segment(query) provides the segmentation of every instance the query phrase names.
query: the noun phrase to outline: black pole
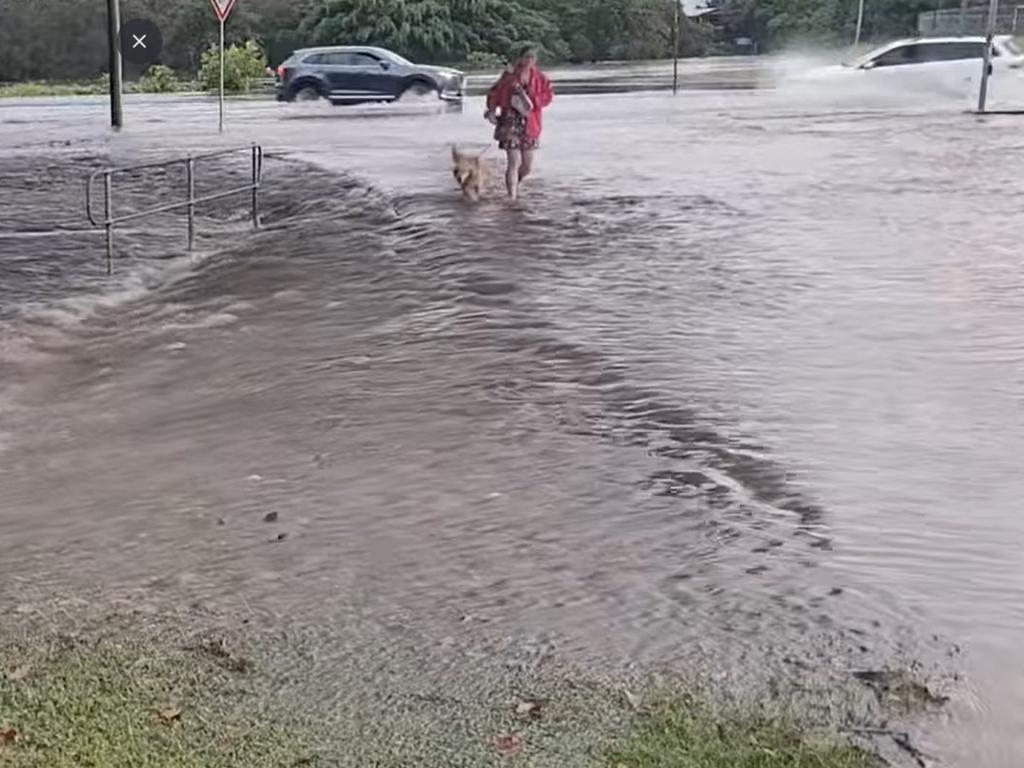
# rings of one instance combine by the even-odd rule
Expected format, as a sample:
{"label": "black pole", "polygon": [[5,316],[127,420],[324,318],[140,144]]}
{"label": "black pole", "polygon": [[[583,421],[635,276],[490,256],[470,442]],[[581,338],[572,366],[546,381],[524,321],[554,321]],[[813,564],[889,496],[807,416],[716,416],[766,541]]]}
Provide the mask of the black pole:
{"label": "black pole", "polygon": [[983,61],[983,70],[981,75],[978,108],[978,113],[985,113],[989,78],[991,74],[991,62],[993,38],[997,27],[999,0],[991,0],[987,19],[986,38]]}
{"label": "black pole", "polygon": [[679,47],[680,8],[681,0],[674,0],[673,31],[673,77],[672,92],[676,95],[678,88],[678,69]]}
{"label": "black pole", "polygon": [[119,0],[107,0],[108,24],[108,50],[111,124],[114,129],[120,129],[123,123],[121,98],[122,93],[121,74],[122,76],[120,54],[118,44],[118,38],[120,23]]}

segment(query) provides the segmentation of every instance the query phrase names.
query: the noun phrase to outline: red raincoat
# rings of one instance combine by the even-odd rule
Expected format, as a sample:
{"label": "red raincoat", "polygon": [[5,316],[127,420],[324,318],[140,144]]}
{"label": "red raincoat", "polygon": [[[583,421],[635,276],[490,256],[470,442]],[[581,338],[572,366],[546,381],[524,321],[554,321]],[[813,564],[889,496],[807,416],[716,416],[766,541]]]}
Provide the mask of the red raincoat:
{"label": "red raincoat", "polygon": [[[524,88],[534,108],[528,113],[525,126],[526,137],[533,140],[539,139],[542,128],[541,110],[548,106],[553,98],[552,85],[547,77],[535,67],[531,69],[529,79]],[[518,77],[515,72],[506,72],[488,91],[486,104],[488,111],[500,110],[505,115],[511,109],[511,99]]]}

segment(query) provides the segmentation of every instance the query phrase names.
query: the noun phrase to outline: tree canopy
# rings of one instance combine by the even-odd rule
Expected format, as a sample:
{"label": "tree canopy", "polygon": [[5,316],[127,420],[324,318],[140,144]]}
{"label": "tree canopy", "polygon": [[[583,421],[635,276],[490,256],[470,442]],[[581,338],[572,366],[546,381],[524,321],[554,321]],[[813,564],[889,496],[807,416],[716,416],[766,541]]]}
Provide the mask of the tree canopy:
{"label": "tree canopy", "polygon": [[[828,43],[848,43],[853,38],[857,12],[857,0],[722,0],[717,4],[720,9],[720,20],[729,35],[757,40],[764,51],[778,48],[794,40]],[[864,38],[900,37],[915,33],[917,26],[919,13],[943,7],[955,7],[953,2],[940,0],[865,0]]]}

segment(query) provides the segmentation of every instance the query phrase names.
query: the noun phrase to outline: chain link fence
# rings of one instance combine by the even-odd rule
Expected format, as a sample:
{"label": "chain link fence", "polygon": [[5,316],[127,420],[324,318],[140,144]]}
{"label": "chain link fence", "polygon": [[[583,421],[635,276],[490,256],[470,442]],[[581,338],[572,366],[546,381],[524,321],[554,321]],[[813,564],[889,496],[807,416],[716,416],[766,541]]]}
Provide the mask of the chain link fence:
{"label": "chain link fence", "polygon": [[[988,9],[972,8],[962,11],[959,7],[920,13],[918,17],[918,31],[921,36],[939,36],[982,35],[987,32]],[[1003,6],[998,12],[996,29],[997,34],[1024,34],[1024,3]]]}

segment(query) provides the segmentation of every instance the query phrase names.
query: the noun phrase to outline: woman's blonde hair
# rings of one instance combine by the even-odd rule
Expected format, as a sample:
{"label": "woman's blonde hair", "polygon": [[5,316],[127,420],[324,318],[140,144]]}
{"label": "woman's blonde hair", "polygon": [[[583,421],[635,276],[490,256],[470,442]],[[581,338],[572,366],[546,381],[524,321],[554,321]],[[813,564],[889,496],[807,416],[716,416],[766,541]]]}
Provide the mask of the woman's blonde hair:
{"label": "woman's blonde hair", "polygon": [[526,44],[517,49],[514,59],[517,63],[523,59],[527,58],[531,58],[535,60],[538,58],[537,49],[534,45]]}

